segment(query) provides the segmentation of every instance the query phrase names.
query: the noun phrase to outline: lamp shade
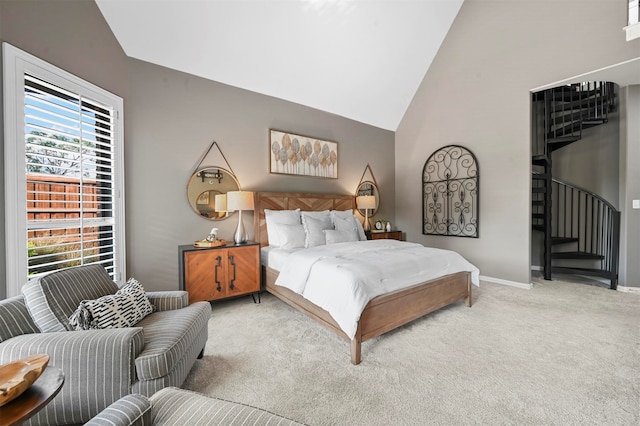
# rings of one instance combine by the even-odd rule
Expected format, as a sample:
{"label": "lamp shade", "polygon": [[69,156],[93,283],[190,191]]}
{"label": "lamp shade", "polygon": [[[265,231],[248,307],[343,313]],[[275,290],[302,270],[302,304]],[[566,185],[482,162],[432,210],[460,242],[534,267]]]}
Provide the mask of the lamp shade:
{"label": "lamp shade", "polygon": [[227,194],[227,210],[231,211],[254,210],[254,193],[250,191],[228,191]]}
{"label": "lamp shade", "polygon": [[215,211],[218,212],[226,212],[227,210],[227,195],[225,194],[219,194],[215,195]]}
{"label": "lamp shade", "polygon": [[376,197],[371,195],[367,195],[369,196],[357,196],[356,199],[357,208],[360,209],[375,209],[376,207]]}

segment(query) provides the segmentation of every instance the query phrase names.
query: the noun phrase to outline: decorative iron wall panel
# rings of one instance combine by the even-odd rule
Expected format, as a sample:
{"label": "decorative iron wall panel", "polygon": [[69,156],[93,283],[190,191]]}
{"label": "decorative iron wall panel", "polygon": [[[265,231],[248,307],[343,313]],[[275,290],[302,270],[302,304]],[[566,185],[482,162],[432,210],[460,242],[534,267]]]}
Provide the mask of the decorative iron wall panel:
{"label": "decorative iron wall panel", "polygon": [[479,224],[479,170],[475,155],[467,149],[458,145],[449,145],[438,150],[429,157],[424,166],[422,178],[423,186],[423,216],[422,233],[426,235],[439,235],[478,238]]}

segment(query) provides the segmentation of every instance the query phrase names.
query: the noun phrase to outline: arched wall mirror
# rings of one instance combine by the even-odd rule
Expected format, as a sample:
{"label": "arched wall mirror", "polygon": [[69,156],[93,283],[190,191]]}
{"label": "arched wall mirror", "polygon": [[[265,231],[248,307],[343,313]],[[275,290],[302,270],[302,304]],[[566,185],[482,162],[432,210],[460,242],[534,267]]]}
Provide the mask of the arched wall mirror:
{"label": "arched wall mirror", "polygon": [[195,213],[204,218],[211,220],[221,220],[231,216],[235,212],[224,211],[218,202],[218,212],[216,208],[216,195],[220,195],[225,194],[230,191],[238,191],[240,188],[238,181],[233,173],[225,169],[218,167],[206,167],[198,170],[194,173],[189,180],[187,187],[187,197],[190,205]]}
{"label": "arched wall mirror", "polygon": [[[374,182],[370,181],[362,181],[358,186],[356,193],[356,197],[363,196],[375,196],[375,208],[369,210],[369,216],[374,216],[377,212],[379,208],[379,204],[380,198],[379,190],[377,186]],[[357,209],[364,217],[365,215],[365,209]]]}

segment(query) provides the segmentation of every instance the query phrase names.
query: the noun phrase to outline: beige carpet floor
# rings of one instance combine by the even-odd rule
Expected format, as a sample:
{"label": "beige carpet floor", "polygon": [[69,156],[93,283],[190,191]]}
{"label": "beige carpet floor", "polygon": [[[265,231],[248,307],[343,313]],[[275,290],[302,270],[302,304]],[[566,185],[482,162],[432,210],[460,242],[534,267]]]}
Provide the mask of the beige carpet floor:
{"label": "beige carpet floor", "polygon": [[598,287],[568,282],[537,280],[532,291],[482,282],[474,291],[472,309],[459,303],[422,318],[406,326],[363,344],[361,365],[350,365],[348,343],[270,295],[263,294],[261,304],[254,304],[249,297],[214,303],[204,358],[196,362],[183,387],[188,389],[262,408],[310,425],[640,425],[640,294],[622,293]]}

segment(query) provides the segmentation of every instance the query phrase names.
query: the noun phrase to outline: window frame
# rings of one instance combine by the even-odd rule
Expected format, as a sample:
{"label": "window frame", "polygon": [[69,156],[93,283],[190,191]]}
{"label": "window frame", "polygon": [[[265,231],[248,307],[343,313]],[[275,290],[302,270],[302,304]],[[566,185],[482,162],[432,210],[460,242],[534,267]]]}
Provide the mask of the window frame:
{"label": "window frame", "polygon": [[11,297],[20,294],[22,286],[28,279],[27,223],[25,131],[24,108],[25,103],[24,86],[24,74],[29,74],[65,89],[79,94],[113,108],[113,154],[114,162],[113,179],[114,195],[113,206],[114,222],[113,227],[115,272],[114,281],[121,285],[126,275],[124,181],[123,99],[74,75],[4,42],[3,47],[4,125],[5,207],[5,225],[6,296]]}

